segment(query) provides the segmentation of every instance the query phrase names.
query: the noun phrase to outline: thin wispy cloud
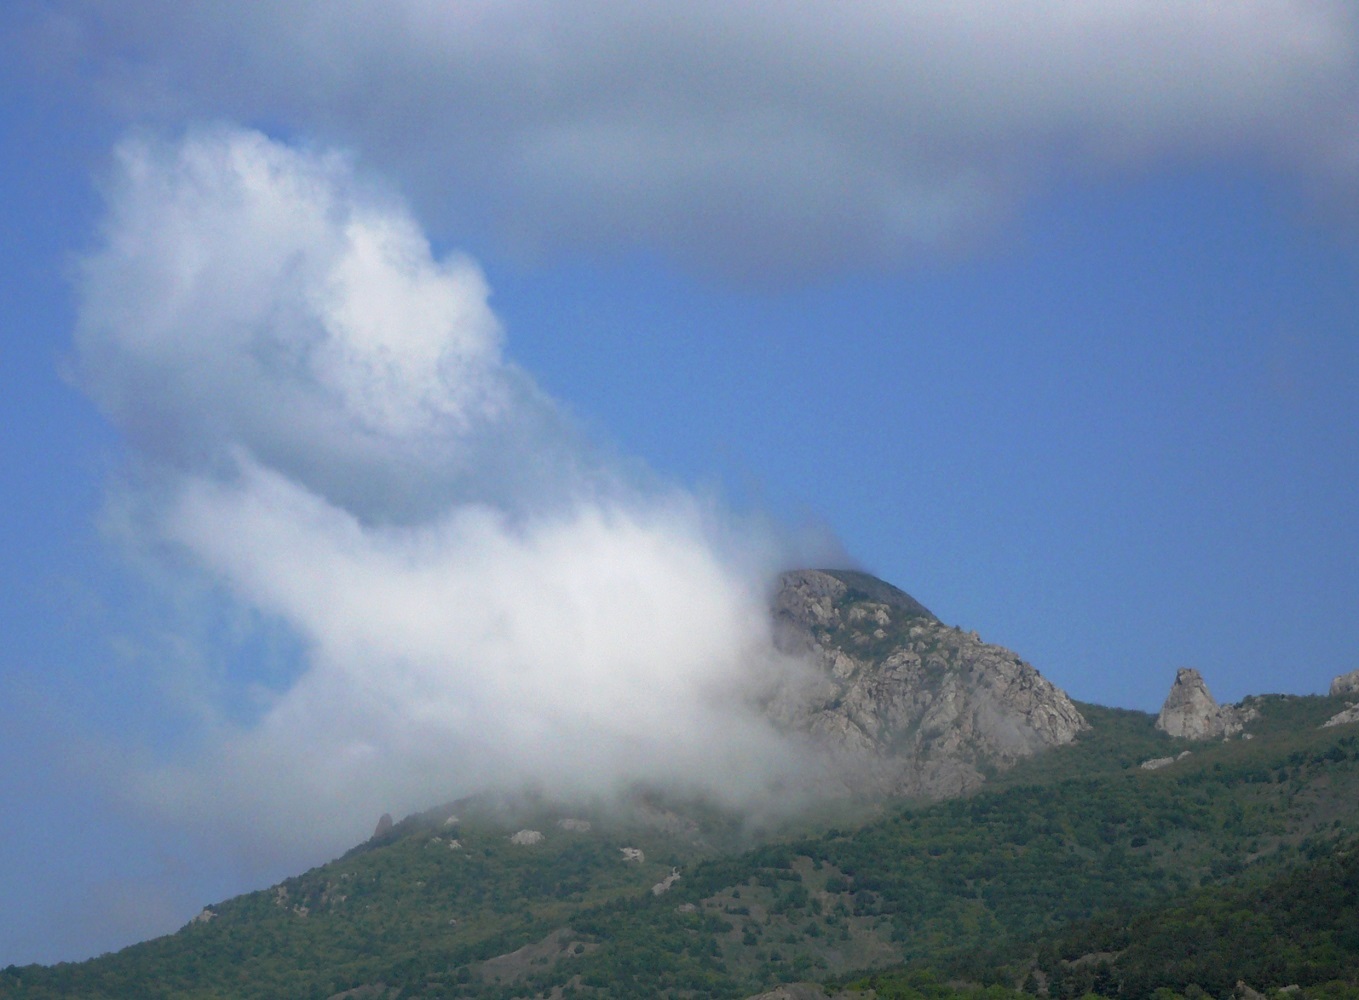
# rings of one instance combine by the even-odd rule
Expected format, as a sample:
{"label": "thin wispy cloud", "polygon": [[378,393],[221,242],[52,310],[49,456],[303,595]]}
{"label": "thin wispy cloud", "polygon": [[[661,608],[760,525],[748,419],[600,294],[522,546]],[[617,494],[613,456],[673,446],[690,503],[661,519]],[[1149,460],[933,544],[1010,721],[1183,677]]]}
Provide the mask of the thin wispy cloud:
{"label": "thin wispy cloud", "polygon": [[443,232],[487,231],[513,252],[533,255],[658,249],[704,271],[778,279],[863,265],[882,266],[952,249],[993,231],[1049,184],[1158,162],[1252,154],[1319,187],[1353,197],[1359,172],[1359,15],[1343,0],[1246,0],[1177,4],[1146,0],[1088,4],[1060,1],[838,4],[810,0],[782,3],[434,3],[411,0],[374,7],[287,3],[219,9],[161,2],[97,5],[72,0],[48,24],[66,58],[88,58],[101,91],[130,119],[206,116],[268,121],[361,149],[413,193],[423,216]]}

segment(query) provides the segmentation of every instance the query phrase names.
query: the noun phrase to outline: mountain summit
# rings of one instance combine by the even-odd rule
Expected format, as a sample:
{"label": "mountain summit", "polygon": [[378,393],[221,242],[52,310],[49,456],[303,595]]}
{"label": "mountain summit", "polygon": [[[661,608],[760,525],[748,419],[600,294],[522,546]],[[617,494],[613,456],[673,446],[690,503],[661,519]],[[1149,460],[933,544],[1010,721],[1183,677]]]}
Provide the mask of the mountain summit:
{"label": "mountain summit", "polygon": [[1071,742],[1088,725],[1069,698],[1011,650],[983,642],[977,634],[946,625],[910,595],[868,574],[839,570],[799,570],[781,575],[772,605],[779,648],[813,665],[813,680],[784,693],[770,709],[779,722],[807,733],[836,759],[856,792],[941,797],[960,794],[980,784],[986,776],[1042,749]]}

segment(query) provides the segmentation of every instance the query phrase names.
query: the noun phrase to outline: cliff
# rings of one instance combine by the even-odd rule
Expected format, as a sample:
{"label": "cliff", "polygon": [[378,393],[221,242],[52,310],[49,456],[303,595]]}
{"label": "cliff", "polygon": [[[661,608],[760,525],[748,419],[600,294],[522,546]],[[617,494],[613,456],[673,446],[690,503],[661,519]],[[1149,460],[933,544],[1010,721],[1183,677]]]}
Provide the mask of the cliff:
{"label": "cliff", "polygon": [[1088,725],[1068,697],[1013,652],[939,621],[929,610],[902,591],[866,574],[844,571],[802,570],[782,575],[773,603],[779,647],[813,665],[813,679],[782,698],[773,711],[784,724],[808,733],[819,746],[841,762],[859,791],[940,797],[960,794],[983,782],[985,775],[1041,750],[1071,742]]}

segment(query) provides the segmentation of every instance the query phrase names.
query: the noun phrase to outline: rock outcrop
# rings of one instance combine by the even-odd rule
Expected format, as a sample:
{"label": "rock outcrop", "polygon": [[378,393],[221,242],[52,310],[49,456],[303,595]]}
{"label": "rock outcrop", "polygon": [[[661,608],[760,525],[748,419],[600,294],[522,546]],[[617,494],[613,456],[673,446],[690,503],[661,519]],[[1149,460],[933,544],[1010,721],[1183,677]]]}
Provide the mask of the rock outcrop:
{"label": "rock outcrop", "polygon": [[1140,764],[1140,768],[1144,770],[1157,770],[1171,765],[1191,754],[1186,750],[1175,756],[1155,758],[1144,761]]}
{"label": "rock outcrop", "polygon": [[389,987],[381,983],[376,983],[357,987],[332,995],[326,1000],[385,1000],[385,998],[393,998],[399,995],[401,991],[399,987]]}
{"label": "rock outcrop", "polygon": [[810,983],[793,983],[781,985],[770,991],[747,998],[747,1000],[830,1000],[824,990],[818,985]]}
{"label": "rock outcrop", "polygon": [[653,895],[660,895],[670,890],[675,883],[681,879],[681,875],[678,868],[672,868],[671,873],[662,880],[651,887],[651,891]]}
{"label": "rock outcrop", "polygon": [[1199,672],[1191,668],[1180,668],[1158,716],[1156,727],[1171,736],[1194,740],[1225,738],[1241,731],[1246,723],[1256,715],[1255,710],[1228,705],[1219,705],[1209,691]]}
{"label": "rock outcrop", "polygon": [[846,766],[857,791],[942,797],[960,794],[981,783],[985,776],[1037,751],[1070,742],[1088,725],[1068,697],[1010,650],[983,642],[977,634],[946,626],[911,596],[865,573],[804,570],[783,575],[773,603],[779,648],[812,664],[811,678],[793,690],[784,691],[769,707],[774,718],[785,727],[803,731]]}
{"label": "rock outcrop", "polygon": [[1329,695],[1334,697],[1359,694],[1359,669],[1335,677],[1330,684]]}
{"label": "rock outcrop", "polygon": [[1359,705],[1352,705],[1335,715],[1322,724],[1322,728],[1344,725],[1359,722]]}

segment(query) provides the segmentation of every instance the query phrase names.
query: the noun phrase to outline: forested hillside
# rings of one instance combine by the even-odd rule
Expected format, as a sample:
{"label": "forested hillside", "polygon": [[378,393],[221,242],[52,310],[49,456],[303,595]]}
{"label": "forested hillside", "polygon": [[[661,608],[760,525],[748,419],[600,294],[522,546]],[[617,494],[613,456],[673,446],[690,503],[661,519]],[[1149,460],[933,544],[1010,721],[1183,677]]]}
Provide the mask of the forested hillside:
{"label": "forested hillside", "polygon": [[[1357,982],[1356,862],[1350,846],[1359,814],[1359,738],[1354,726],[1319,727],[1345,704],[1336,698],[1255,698],[1251,738],[1191,745],[1159,734],[1146,714],[1080,705],[1092,728],[1074,743],[1024,761],[969,797],[944,802],[883,804],[856,820],[823,815],[760,831],[711,806],[638,793],[626,807],[566,805],[540,796],[462,802],[409,818],[344,857],[272,888],[213,906],[181,932],[86,963],[0,972],[0,997],[327,998],[363,987],[350,997],[745,996],[791,980],[870,985],[868,970],[883,969],[872,982],[880,997],[926,995],[966,983],[1068,999],[1092,992],[1134,1000],[1161,988],[1221,995],[1243,980],[1255,989]],[[1140,762],[1189,753],[1153,771]]]}

